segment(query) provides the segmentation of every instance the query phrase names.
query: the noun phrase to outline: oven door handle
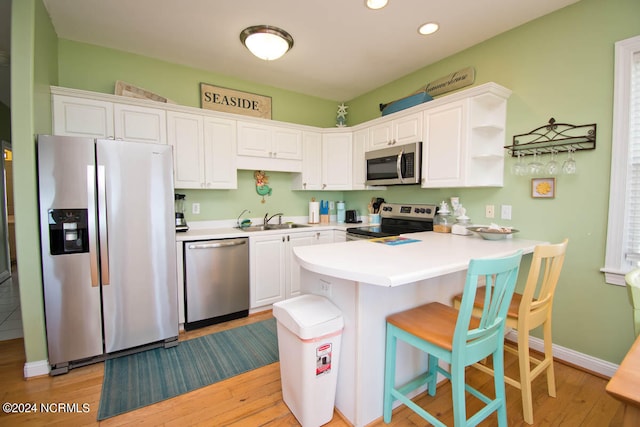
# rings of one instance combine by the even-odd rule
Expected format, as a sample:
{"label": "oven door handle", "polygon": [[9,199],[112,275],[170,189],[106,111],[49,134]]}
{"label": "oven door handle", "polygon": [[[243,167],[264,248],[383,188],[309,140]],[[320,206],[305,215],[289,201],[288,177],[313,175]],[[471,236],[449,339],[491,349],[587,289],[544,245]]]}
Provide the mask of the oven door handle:
{"label": "oven door handle", "polygon": [[397,157],[396,170],[397,168],[397,175],[401,183],[404,183],[404,178],[402,174],[402,158],[404,154],[404,149],[403,147]]}

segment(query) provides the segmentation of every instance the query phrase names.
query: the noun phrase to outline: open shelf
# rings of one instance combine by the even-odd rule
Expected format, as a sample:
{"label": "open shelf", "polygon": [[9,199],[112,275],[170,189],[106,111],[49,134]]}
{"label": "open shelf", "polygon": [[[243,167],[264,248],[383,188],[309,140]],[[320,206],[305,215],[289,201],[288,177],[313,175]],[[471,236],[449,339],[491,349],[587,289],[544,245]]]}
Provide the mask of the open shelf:
{"label": "open shelf", "polygon": [[512,145],[503,147],[508,149],[511,156],[515,158],[518,154],[522,156],[558,152],[589,150],[595,149],[596,143],[596,124],[582,125],[574,125],[563,123],[556,123],[555,119],[551,118],[548,124],[535,129],[526,134],[514,135]]}

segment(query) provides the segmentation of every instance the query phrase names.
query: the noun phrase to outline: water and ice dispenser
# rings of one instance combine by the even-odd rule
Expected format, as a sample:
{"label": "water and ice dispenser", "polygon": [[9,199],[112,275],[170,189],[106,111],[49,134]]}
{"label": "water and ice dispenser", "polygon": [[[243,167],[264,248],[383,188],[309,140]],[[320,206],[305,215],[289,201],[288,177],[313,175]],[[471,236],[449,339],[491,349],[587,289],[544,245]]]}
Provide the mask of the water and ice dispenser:
{"label": "water and ice dispenser", "polygon": [[51,255],[59,255],[89,252],[88,219],[88,213],[87,209],[49,209],[48,216],[50,251]]}

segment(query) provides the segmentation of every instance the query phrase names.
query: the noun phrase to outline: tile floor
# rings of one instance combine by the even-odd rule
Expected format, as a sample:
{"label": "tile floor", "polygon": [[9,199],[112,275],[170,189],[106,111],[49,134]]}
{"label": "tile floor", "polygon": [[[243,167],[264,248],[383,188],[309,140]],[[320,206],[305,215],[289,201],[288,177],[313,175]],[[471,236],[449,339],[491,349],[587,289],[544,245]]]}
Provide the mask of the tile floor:
{"label": "tile floor", "polygon": [[22,322],[17,274],[15,272],[12,277],[0,283],[0,341],[18,338],[23,336]]}

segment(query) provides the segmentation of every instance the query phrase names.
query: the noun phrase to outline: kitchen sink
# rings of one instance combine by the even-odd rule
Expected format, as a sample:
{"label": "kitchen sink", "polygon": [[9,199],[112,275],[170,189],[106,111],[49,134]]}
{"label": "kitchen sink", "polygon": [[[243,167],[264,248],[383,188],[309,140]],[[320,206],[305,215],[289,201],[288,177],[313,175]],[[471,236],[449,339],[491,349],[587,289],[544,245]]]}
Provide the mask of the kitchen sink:
{"label": "kitchen sink", "polygon": [[261,231],[270,230],[275,230],[290,229],[310,227],[308,225],[292,223],[286,223],[284,224],[278,224],[258,225],[246,227],[236,227],[241,230],[249,232]]}
{"label": "kitchen sink", "polygon": [[300,224],[292,223],[286,223],[284,224],[268,224],[266,227],[267,230],[274,229],[287,229],[302,228],[309,227],[309,225]]}

